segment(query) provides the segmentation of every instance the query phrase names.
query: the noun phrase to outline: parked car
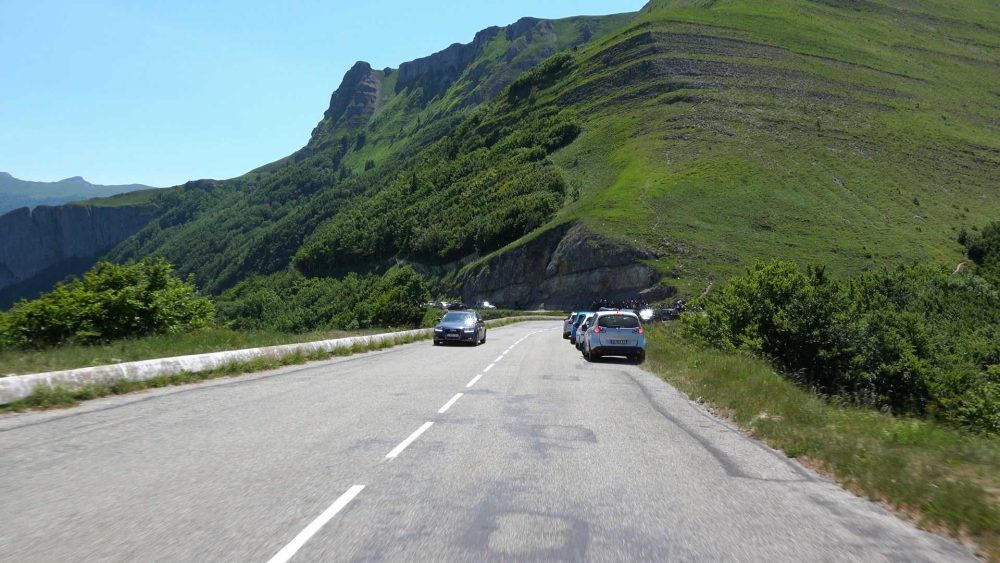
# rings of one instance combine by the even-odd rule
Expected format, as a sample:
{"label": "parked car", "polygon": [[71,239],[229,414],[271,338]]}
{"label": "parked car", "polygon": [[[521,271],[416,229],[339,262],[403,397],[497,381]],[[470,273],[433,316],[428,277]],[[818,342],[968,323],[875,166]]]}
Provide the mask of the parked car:
{"label": "parked car", "polygon": [[575,311],[570,313],[568,317],[564,320],[563,329],[563,338],[568,339],[571,337],[572,331],[573,322],[577,314]]}
{"label": "parked car", "polygon": [[571,344],[575,345],[575,339],[576,333],[580,325],[589,313],[585,311],[581,311],[576,313],[571,327],[570,340]]}
{"label": "parked car", "polygon": [[588,313],[584,318],[583,322],[580,325],[576,332],[574,340],[574,345],[578,350],[582,351],[583,338],[593,318],[596,313]]}
{"label": "parked car", "polygon": [[640,319],[636,314],[629,312],[598,312],[582,338],[583,342],[583,355],[589,361],[595,361],[605,356],[624,356],[637,363],[641,363],[645,360],[646,346],[646,339]]}
{"label": "parked car", "polygon": [[497,307],[489,302],[490,301],[481,301],[476,303],[475,308],[478,309],[496,309]]}
{"label": "parked car", "polygon": [[485,343],[486,339],[486,327],[485,323],[478,313],[473,311],[448,311],[434,329],[433,345],[439,345],[444,342],[470,342],[474,345]]}

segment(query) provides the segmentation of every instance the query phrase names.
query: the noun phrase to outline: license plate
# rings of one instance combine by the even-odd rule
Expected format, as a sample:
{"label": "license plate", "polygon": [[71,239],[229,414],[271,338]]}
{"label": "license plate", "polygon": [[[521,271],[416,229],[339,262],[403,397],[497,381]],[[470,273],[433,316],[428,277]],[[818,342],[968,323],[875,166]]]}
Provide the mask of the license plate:
{"label": "license plate", "polygon": [[624,345],[628,343],[628,341],[626,340],[610,340],[611,345]]}
{"label": "license plate", "polygon": [[456,334],[449,334],[445,336],[447,337],[445,338],[452,339],[458,339],[460,335]]}

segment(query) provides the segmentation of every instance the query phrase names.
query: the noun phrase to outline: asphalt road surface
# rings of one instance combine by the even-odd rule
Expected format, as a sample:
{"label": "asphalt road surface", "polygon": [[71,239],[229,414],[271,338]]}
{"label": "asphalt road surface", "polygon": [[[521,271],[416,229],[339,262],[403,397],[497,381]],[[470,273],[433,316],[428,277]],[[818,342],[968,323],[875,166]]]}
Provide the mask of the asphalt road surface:
{"label": "asphalt road surface", "polygon": [[486,344],[478,347],[435,347],[426,341],[379,352],[203,384],[93,401],[72,410],[0,416],[0,558],[4,561],[329,561],[352,560],[435,561],[572,560],[729,561],[945,561],[974,559],[964,548],[919,530],[740,434],[640,367],[612,360],[590,365],[561,338],[561,322],[531,322],[490,330]]}

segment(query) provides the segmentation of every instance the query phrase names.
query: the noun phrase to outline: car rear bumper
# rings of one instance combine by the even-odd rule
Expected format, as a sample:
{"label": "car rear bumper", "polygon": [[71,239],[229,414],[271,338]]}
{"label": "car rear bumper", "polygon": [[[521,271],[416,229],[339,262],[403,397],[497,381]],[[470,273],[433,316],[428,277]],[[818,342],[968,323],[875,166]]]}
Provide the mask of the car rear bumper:
{"label": "car rear bumper", "polygon": [[626,356],[645,355],[645,349],[638,346],[601,346],[592,348],[591,352],[603,356]]}

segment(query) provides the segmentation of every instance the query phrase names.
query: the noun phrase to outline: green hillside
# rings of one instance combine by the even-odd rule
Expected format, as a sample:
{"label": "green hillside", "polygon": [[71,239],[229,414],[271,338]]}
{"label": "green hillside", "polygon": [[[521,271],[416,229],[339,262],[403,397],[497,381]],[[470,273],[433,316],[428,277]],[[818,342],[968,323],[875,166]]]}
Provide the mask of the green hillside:
{"label": "green hillside", "polygon": [[954,263],[963,258],[957,230],[987,223],[1000,214],[1000,88],[1000,7],[987,1],[853,2],[788,0],[771,2],[727,1],[656,1],[638,14],[554,21],[528,20],[480,32],[472,42],[393,69],[373,70],[364,62],[351,69],[304,149],[235,180],[194,182],[155,196],[164,214],[110,255],[117,260],[162,254],[214,292],[254,275],[266,275],[292,267],[310,275],[340,275],[349,271],[383,270],[400,259],[438,276],[463,268],[461,281],[490,268],[498,257],[559,226],[578,223],[603,241],[641,249],[643,259],[683,292],[693,293],[760,258],[775,257],[827,264],[834,273],[849,273],[888,263],[927,260]]}
{"label": "green hillside", "polygon": [[1000,9],[987,2],[940,3],[936,2],[656,2],[631,26],[607,40],[580,50],[577,70],[538,99],[538,104],[575,104],[589,123],[579,140],[555,158],[571,183],[580,184],[583,197],[560,212],[560,219],[583,218],[593,229],[634,237],[656,248],[660,268],[680,273],[682,285],[697,287],[764,256],[826,263],[843,273],[889,262],[925,259],[958,262],[963,256],[955,236],[962,225],[984,224],[998,215],[1000,175],[1000,101]]}

